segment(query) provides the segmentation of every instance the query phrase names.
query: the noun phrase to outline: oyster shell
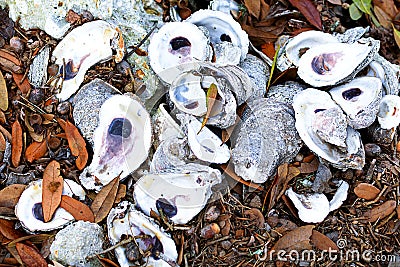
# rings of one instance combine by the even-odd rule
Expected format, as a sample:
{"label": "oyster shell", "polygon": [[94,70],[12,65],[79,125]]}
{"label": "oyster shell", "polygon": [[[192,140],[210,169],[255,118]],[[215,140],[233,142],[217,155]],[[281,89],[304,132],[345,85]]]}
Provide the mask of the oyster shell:
{"label": "oyster shell", "polygon": [[190,64],[184,64],[196,61],[207,61],[211,59],[211,49],[208,38],[201,30],[191,23],[185,22],[169,22],[162,26],[156,34],[152,35],[148,49],[150,64],[155,73],[165,82],[169,84],[182,72],[193,66]]}
{"label": "oyster shell", "polygon": [[371,76],[375,77],[380,78],[382,82],[385,89],[383,94],[390,95],[398,95],[400,86],[400,81],[399,83],[400,75],[400,67],[389,62],[381,56],[377,54],[374,59],[369,65],[369,70],[366,76]]}
{"label": "oyster shell", "polygon": [[356,129],[365,128],[369,126],[375,121],[378,108],[382,95],[382,84],[380,79],[373,77],[360,77],[354,79],[347,83],[334,88],[329,91],[333,100],[339,105],[346,114],[348,118],[349,125]]}
{"label": "oyster shell", "polygon": [[166,104],[162,103],[164,104],[160,104],[156,112],[152,117],[152,120],[155,139],[153,143],[156,149],[163,141],[176,137],[183,138],[184,134],[180,127],[165,109]]}
{"label": "oyster shell", "polygon": [[106,22],[101,20],[97,20],[83,24],[73,30],[63,38],[61,42],[57,45],[52,54],[55,59],[55,63],[59,65],[60,75],[65,79],[57,83],[60,87],[62,84],[61,92],[56,96],[63,101],[64,101],[77,91],[84,78],[85,73],[90,67],[99,62],[107,60],[113,57],[113,50],[116,51],[114,58],[116,62],[120,62],[124,55],[124,43],[119,29]]}
{"label": "oyster shell", "polygon": [[150,173],[157,173],[161,171],[171,169],[176,167],[181,166],[186,164],[185,160],[188,158],[190,149],[187,144],[187,140],[175,137],[170,138],[165,140],[160,143],[157,149],[153,155],[152,160],[150,166]]}
{"label": "oyster shell", "polygon": [[396,128],[399,125],[400,121],[400,97],[396,95],[387,95],[383,97],[381,101],[380,100],[378,115],[377,113],[379,123],[381,128],[384,129],[388,130],[392,128]]}
{"label": "oyster shell", "polygon": [[152,173],[145,175],[138,180],[134,187],[134,197],[136,205],[148,216],[151,210],[159,214],[159,209],[163,210],[164,215],[171,219],[174,223],[183,224],[188,222],[202,210],[206,204],[212,193],[211,187],[221,182],[221,174],[218,170],[199,164],[190,163],[183,166],[178,166],[173,169],[168,169],[163,172],[157,173]]}
{"label": "oyster shell", "polygon": [[212,2],[211,0],[209,7],[210,9],[219,11],[223,12],[227,14],[231,14],[231,11],[239,11],[239,5],[236,1],[230,0],[213,0]]}
{"label": "oyster shell", "polygon": [[321,87],[331,85],[335,85],[346,81],[354,77],[358,72],[369,64],[377,53],[379,49],[379,41],[372,39],[361,39],[354,44],[340,43],[333,43],[316,46],[306,51],[304,55],[300,58],[298,72],[299,77],[309,84],[316,87]]}
{"label": "oyster shell", "polygon": [[293,107],[295,111],[296,123],[296,128],[301,138],[308,147],[319,156],[330,163],[335,167],[341,169],[345,169],[349,168],[360,169],[364,166],[365,160],[365,156],[363,146],[360,135],[356,130],[348,126],[344,115],[341,110],[331,98],[328,93],[320,90],[309,88],[298,93],[294,98],[293,103]]}
{"label": "oyster shell", "polygon": [[287,81],[283,84],[281,84],[275,85],[270,87],[267,93],[266,98],[279,102],[282,102],[290,106],[292,106],[293,102],[293,99],[295,95],[305,89],[307,87],[297,82],[291,81]]}
{"label": "oyster shell", "polygon": [[91,163],[80,176],[81,184],[88,189],[98,189],[107,184],[113,179],[118,176],[122,179],[134,171],[146,160],[151,144],[152,133],[150,116],[143,106],[139,102],[126,95],[114,95],[103,103],[99,116],[100,120],[94,134],[94,152],[93,159]]}
{"label": "oyster shell", "polygon": [[[65,225],[74,220],[74,217],[68,212],[62,208],[59,207],[54,214],[52,219],[48,222],[44,222],[42,207],[42,179],[30,183],[21,195],[15,209],[15,214],[20,221],[24,229],[29,232],[44,231],[49,231],[60,228]],[[80,200],[84,200],[85,196],[85,193],[82,187],[72,180],[65,179],[62,194],[72,197],[73,195],[78,196]]]}
{"label": "oyster shell", "polygon": [[248,53],[249,41],[247,33],[241,28],[240,24],[233,19],[232,16],[227,14],[220,11],[212,10],[199,10],[195,12],[188,18],[185,21],[192,23],[198,26],[202,26],[208,29],[210,37],[211,42],[214,46],[221,43],[226,42],[230,42],[236,47],[240,47],[240,58],[244,59]]}
{"label": "oyster shell", "polygon": [[266,87],[270,74],[269,69],[266,63],[262,60],[257,57],[250,54],[247,54],[245,59],[238,66],[245,72],[246,72],[250,79],[254,92],[249,97],[249,99],[254,99],[259,98],[264,96],[266,91]]}
{"label": "oyster shell", "polygon": [[242,116],[242,120],[239,124],[233,135],[233,143],[232,156],[235,172],[245,180],[250,180],[257,183],[263,183],[276,172],[278,166],[293,159],[299,151],[302,143],[294,126],[295,122],[293,110],[287,105],[282,103],[271,101],[264,98],[250,101]]}
{"label": "oyster shell", "polygon": [[[143,259],[147,266],[170,267],[177,260],[178,255],[174,241],[165,233],[161,229],[153,220],[135,209],[133,205],[127,201],[123,201],[115,208],[111,210],[107,218],[108,236],[112,245],[114,245],[121,241],[125,237],[146,236],[141,238],[136,238],[136,243],[141,251],[146,251],[150,250],[150,255]],[[129,260],[127,256],[127,250],[126,246],[117,246],[115,249],[116,256],[121,267],[137,266],[142,265],[134,260]]]}
{"label": "oyster shell", "polygon": [[324,44],[339,43],[338,39],[330,34],[319,31],[315,31],[311,30],[311,31],[302,32],[294,37],[289,39],[282,48],[277,60],[277,66],[279,70],[283,71],[291,67],[298,67],[301,56],[308,50],[314,47]]}

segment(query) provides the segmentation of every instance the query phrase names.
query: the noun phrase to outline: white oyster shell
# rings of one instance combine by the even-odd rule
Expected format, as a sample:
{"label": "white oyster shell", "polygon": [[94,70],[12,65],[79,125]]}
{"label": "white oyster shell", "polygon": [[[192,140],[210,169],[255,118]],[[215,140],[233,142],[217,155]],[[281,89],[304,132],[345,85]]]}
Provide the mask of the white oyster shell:
{"label": "white oyster shell", "polygon": [[82,221],[78,221],[59,231],[56,235],[54,240],[51,245],[50,250],[51,253],[50,258],[65,265],[81,267],[101,267],[97,259],[88,260],[86,258],[102,251],[103,249],[104,238],[103,229],[98,224]]}
{"label": "white oyster shell", "polygon": [[191,23],[185,22],[169,22],[162,26],[159,31],[152,36],[150,42],[148,49],[150,64],[155,73],[165,82],[169,84],[182,72],[191,67],[191,64],[186,64],[196,61],[207,61],[211,59],[211,49],[208,38],[201,30]]}
{"label": "white oyster shell", "polygon": [[[294,98],[293,103],[293,107],[295,111],[296,123],[296,128],[301,138],[308,147],[319,156],[329,162],[335,167],[342,169],[352,168],[356,169],[360,169],[364,166],[365,160],[365,156],[360,134],[352,128],[343,120],[343,116],[333,116],[327,111],[334,110],[337,112],[340,110],[328,93],[320,90],[309,88],[297,94]],[[343,131],[346,131],[345,147],[337,146],[330,138],[342,136]],[[321,126],[316,129],[321,129],[326,136],[315,132],[317,124]],[[319,115],[320,112],[324,112],[325,114]]]}
{"label": "white oyster shell", "polygon": [[380,103],[379,106],[379,110],[377,115],[378,117],[378,121],[382,129],[390,129],[398,126],[400,122],[400,97],[396,95],[387,95],[382,98]]}
{"label": "white oyster shell", "polygon": [[239,5],[236,1],[232,0],[213,0],[212,2],[211,0],[209,7],[213,10],[215,10],[223,12],[227,14],[231,14],[231,11],[239,11]]}
{"label": "white oyster shell", "polygon": [[180,127],[177,123],[170,115],[165,108],[166,103],[161,103],[156,112],[152,117],[153,127],[155,139],[153,143],[156,149],[163,141],[176,137],[183,138],[184,134]]}
{"label": "white oyster shell", "polygon": [[171,169],[177,166],[181,166],[187,163],[185,161],[189,154],[190,149],[187,145],[187,140],[175,137],[170,138],[165,140],[160,143],[153,155],[152,160],[150,166],[150,172],[155,173],[165,170]]}
{"label": "white oyster shell", "polygon": [[363,39],[353,44],[341,43],[333,43],[316,46],[306,51],[304,55],[300,58],[298,72],[299,77],[309,84],[316,87],[320,87],[337,84],[345,81],[353,77],[362,69],[370,63],[379,48],[379,41],[367,39]]}
{"label": "white oyster shell", "polygon": [[[136,242],[141,250],[145,251],[149,249],[152,244],[160,253],[159,257],[157,257],[156,252],[151,250],[151,254],[143,260],[146,262],[146,266],[165,267],[169,267],[176,262],[178,255],[174,241],[165,233],[161,229],[153,220],[135,209],[133,205],[127,201],[123,201],[115,208],[111,210],[107,218],[108,236],[112,245],[114,245],[121,241],[122,237],[131,237],[144,235],[148,235],[150,238],[137,238]],[[126,256],[126,246],[117,246],[115,249],[116,256],[121,267],[138,266],[138,263],[130,261]]]}
{"label": "white oyster shell", "polygon": [[183,166],[179,166],[172,169],[168,169],[163,172],[156,174],[148,174],[140,178],[135,185],[134,190],[134,198],[137,205],[146,215],[150,215],[151,210],[157,213],[160,208],[162,212],[174,222],[180,224],[185,224],[200,212],[206,204],[212,193],[211,187],[221,182],[221,175],[219,171],[203,165],[190,163]]}
{"label": "white oyster shell", "polygon": [[209,32],[210,38],[213,45],[222,43],[223,41],[227,41],[231,42],[234,46],[239,47],[241,51],[241,59],[245,58],[248,51],[249,41],[247,33],[241,28],[240,24],[233,19],[232,16],[227,14],[220,11],[212,10],[198,10],[185,20],[198,26],[203,26],[207,28]]}
{"label": "white oyster shell", "polygon": [[79,86],[83,82],[85,73],[90,67],[99,62],[107,60],[113,57],[113,50],[117,50],[114,58],[116,62],[121,61],[124,55],[124,43],[121,33],[119,29],[106,22],[101,20],[97,20],[83,24],[73,30],[63,38],[61,42],[57,45],[52,54],[56,58],[55,62],[60,68],[60,76],[65,77],[63,81],[59,81],[58,85],[62,85],[61,92],[56,96],[63,101],[67,99],[78,90]]}
{"label": "white oyster shell", "polygon": [[266,91],[266,87],[270,74],[269,68],[268,68],[266,63],[262,60],[255,56],[250,54],[247,54],[245,59],[238,65],[243,71],[247,73],[251,81],[254,92],[250,95],[249,99],[254,99],[259,98],[264,96]]}
{"label": "white oyster shell", "polygon": [[103,103],[101,108],[99,117],[100,119],[99,124],[94,133],[94,152],[93,159],[91,163],[80,176],[81,184],[88,189],[98,189],[107,184],[113,179],[119,175],[121,180],[134,171],[146,160],[151,144],[152,133],[150,116],[143,106],[137,101],[128,96],[122,95],[114,95]]}
{"label": "white oyster shell", "polygon": [[232,158],[234,166],[235,172],[245,180],[250,180],[257,183],[262,183],[266,181],[275,174],[277,167],[283,163],[291,161],[296,156],[300,149],[302,142],[294,126],[295,122],[293,110],[286,104],[269,100],[264,98],[260,98],[247,103],[247,107],[242,115],[242,119],[236,128],[232,137],[233,141]]}
{"label": "white oyster shell", "polygon": [[[74,217],[67,211],[60,207],[58,208],[49,222],[45,222],[37,218],[37,217],[42,211],[41,201],[42,203],[42,180],[36,180],[38,181],[31,182],[24,191],[19,199],[18,203],[15,208],[15,213],[24,228],[25,229],[30,232],[43,231],[49,231],[60,228],[70,222],[74,220]],[[82,187],[72,180],[65,179],[62,194],[72,197],[73,195],[77,196],[83,201],[85,197],[85,193]]]}
{"label": "white oyster shell", "polygon": [[313,31],[309,31],[303,32],[288,40],[282,49],[283,52],[278,56],[277,66],[282,72],[292,66],[298,67],[300,58],[307,50],[319,45],[323,44],[334,43],[339,43],[338,39],[330,34],[319,31]]}
{"label": "white oyster shell", "polygon": [[339,105],[346,114],[348,118],[349,124],[351,126],[355,129],[359,129],[368,127],[375,121],[378,110],[379,103],[382,97],[382,84],[379,78],[372,77],[360,77],[354,79],[347,83],[334,88],[329,91],[333,100]]}
{"label": "white oyster shell", "polygon": [[223,143],[221,139],[205,126],[201,129],[201,122],[193,117],[188,120],[187,131],[187,136],[189,145],[195,156],[199,159],[206,162],[215,163],[219,164],[226,163],[230,158],[230,151],[227,145]]}
{"label": "white oyster shell", "polygon": [[400,68],[398,65],[392,64],[384,58],[377,53],[374,58],[374,60],[368,65],[369,69],[366,75],[375,77],[380,78],[382,82],[385,89],[384,91],[384,95],[398,95],[400,88]]}

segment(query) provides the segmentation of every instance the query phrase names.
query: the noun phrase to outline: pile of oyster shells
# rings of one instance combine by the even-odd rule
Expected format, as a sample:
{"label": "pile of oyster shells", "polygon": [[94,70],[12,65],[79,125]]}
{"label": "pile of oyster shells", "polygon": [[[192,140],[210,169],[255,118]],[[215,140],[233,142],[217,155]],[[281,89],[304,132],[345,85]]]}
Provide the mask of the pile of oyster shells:
{"label": "pile of oyster shells", "polygon": [[[318,156],[322,163],[341,169],[362,169],[365,162],[365,153],[359,130],[368,127],[374,140],[391,140],[400,121],[399,67],[391,64],[378,54],[379,41],[364,37],[368,30],[360,28],[352,29],[343,34],[333,35],[315,31],[305,32],[287,40],[279,52],[277,67],[282,71],[296,66],[301,82],[289,82],[271,87],[266,95],[266,86],[269,76],[269,61],[249,43],[247,35],[228,12],[237,6],[224,6],[222,1],[213,1],[211,9],[198,11],[182,22],[175,13],[176,21],[163,24],[150,38],[148,52],[152,75],[146,79],[146,89],[141,95],[123,94],[99,78],[81,87],[86,72],[93,64],[112,58],[119,63],[124,57],[124,42],[120,29],[108,22],[100,20],[86,23],[67,34],[52,52],[54,62],[60,66],[60,76],[64,77],[63,81],[54,79],[53,86],[60,86],[61,92],[56,96],[63,101],[70,100],[74,107],[73,115],[75,123],[94,150],[93,160],[80,176],[81,185],[87,189],[98,191],[117,176],[122,180],[130,176],[138,178],[133,187],[134,203],[123,202],[111,211],[107,219],[108,237],[113,245],[126,236],[146,235],[135,244],[143,251],[152,246],[151,254],[146,261],[157,266],[174,266],[177,256],[174,241],[149,217],[151,212],[161,214],[177,224],[186,224],[203,209],[216,187],[224,187],[226,177],[215,165],[229,163],[241,178],[262,184],[274,176],[279,165],[293,160],[304,144]],[[22,195],[15,212],[25,229],[31,232],[57,229],[74,220],[61,207],[50,222],[44,224],[38,213],[40,197],[32,203],[32,197],[41,195],[41,181],[31,184]],[[329,212],[339,207],[347,196],[348,183],[338,180],[338,191],[330,203],[323,193],[303,195],[295,193],[290,187],[287,194],[299,210],[300,219],[309,222],[322,221]],[[207,90],[212,85],[217,86],[218,94],[205,127],[201,124],[208,108]],[[118,246],[115,251],[121,267],[135,265],[135,260],[128,255],[126,246]],[[84,197],[84,190],[72,181],[67,181],[65,194]],[[229,146],[218,137],[221,131],[231,133]],[[238,107],[245,107],[242,115],[237,113]],[[55,258],[62,254],[57,247]]]}

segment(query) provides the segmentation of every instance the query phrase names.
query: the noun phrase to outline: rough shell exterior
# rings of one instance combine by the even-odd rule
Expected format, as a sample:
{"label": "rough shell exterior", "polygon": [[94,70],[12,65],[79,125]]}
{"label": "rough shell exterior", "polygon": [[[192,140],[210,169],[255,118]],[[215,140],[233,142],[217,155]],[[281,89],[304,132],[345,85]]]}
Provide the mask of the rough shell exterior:
{"label": "rough shell exterior", "polygon": [[266,63],[262,60],[257,57],[250,54],[247,54],[245,59],[240,62],[239,66],[243,71],[247,73],[251,81],[253,89],[253,92],[249,99],[254,99],[259,98],[264,96],[266,91],[266,87],[270,74],[269,69]]}
{"label": "rough shell exterior", "polygon": [[80,267],[98,267],[102,266],[97,259],[87,260],[86,258],[102,251],[104,240],[103,229],[98,224],[82,221],[78,221],[61,230],[56,234],[55,239],[51,245],[50,250],[51,254],[49,258],[65,265],[70,265]]}
{"label": "rough shell exterior", "polygon": [[266,98],[279,102],[282,102],[288,105],[292,106],[293,103],[293,99],[295,95],[306,88],[307,87],[297,82],[292,81],[288,81],[283,84],[275,85],[270,87],[267,93]]}
{"label": "rough shell exterior", "polygon": [[238,130],[234,135],[234,139],[232,153],[232,159],[236,173],[244,179],[259,183],[264,182],[273,175],[280,164],[291,161],[297,154],[301,147],[302,142],[294,126],[295,122],[293,110],[285,104],[272,101],[263,98],[251,101],[242,116],[242,120],[239,124]]}

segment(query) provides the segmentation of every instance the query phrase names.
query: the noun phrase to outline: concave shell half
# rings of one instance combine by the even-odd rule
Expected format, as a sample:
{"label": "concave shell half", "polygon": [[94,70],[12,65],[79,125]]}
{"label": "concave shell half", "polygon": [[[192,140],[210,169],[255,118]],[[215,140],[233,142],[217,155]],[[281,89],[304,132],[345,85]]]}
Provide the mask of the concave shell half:
{"label": "concave shell half", "polygon": [[124,55],[124,44],[122,35],[119,29],[106,22],[101,20],[97,20],[83,24],[73,30],[63,38],[53,51],[52,56],[55,57],[55,62],[59,67],[61,76],[65,79],[56,84],[62,85],[61,91],[57,96],[60,100],[64,101],[77,91],[84,78],[85,73],[90,67],[99,62],[107,60],[113,57],[113,50],[116,51],[114,58],[116,62],[120,62]]}
{"label": "concave shell half", "polygon": [[99,117],[100,119],[99,124],[94,133],[94,152],[93,159],[91,163],[80,176],[81,183],[88,189],[99,189],[118,176],[122,179],[134,171],[146,160],[151,144],[152,136],[151,121],[150,116],[140,102],[126,95],[114,95],[103,103],[101,108]]}

